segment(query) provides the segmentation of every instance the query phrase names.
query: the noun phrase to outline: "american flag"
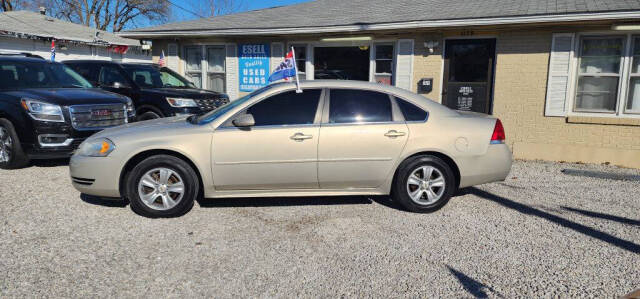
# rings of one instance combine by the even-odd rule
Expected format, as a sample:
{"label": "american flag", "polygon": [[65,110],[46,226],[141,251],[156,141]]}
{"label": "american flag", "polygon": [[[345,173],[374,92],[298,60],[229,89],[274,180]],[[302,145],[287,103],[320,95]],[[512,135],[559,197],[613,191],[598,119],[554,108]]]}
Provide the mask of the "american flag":
{"label": "american flag", "polygon": [[163,67],[166,65],[165,55],[163,49],[160,57],[158,61],[158,64]]}
{"label": "american flag", "polygon": [[56,56],[55,49],[55,42],[53,39],[51,42],[51,62],[55,62],[55,54]]}

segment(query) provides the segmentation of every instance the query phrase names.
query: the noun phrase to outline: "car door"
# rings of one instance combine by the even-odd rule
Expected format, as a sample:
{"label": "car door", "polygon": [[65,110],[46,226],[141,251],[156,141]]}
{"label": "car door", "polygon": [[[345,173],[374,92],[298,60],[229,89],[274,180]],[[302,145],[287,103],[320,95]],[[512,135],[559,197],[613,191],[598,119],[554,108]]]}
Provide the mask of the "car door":
{"label": "car door", "polygon": [[388,94],[372,91],[349,89],[330,89],[328,103],[325,103],[325,115],[320,131],[320,137],[318,153],[319,166],[318,171],[319,181],[321,189],[374,188],[382,184],[392,173],[392,168],[406,144],[409,132],[400,111],[395,102]]}
{"label": "car door", "polygon": [[269,97],[251,106],[239,114],[252,114],[256,124],[248,128],[237,128],[232,123],[233,117],[214,132],[212,152],[214,183],[216,190],[301,189],[318,189],[317,164],[317,152],[321,111],[319,107],[324,93],[322,89],[305,89],[303,93],[298,93],[294,90],[286,91]]}

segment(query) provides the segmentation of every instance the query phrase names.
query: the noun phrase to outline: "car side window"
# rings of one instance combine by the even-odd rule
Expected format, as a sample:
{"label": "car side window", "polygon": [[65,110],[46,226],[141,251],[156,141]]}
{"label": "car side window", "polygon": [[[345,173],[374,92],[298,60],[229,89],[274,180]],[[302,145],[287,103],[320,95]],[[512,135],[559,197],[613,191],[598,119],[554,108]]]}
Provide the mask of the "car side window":
{"label": "car side window", "polygon": [[402,112],[406,121],[426,121],[428,113],[415,105],[406,101],[396,97],[396,101]]}
{"label": "car side window", "polygon": [[99,80],[100,85],[108,87],[111,87],[118,83],[122,85],[128,85],[126,78],[120,73],[118,69],[112,66],[103,66],[100,71]]}
{"label": "car side window", "polygon": [[303,93],[296,93],[296,91],[290,91],[274,95],[248,108],[246,112],[254,117],[255,122],[255,126],[288,125],[294,125],[313,124],[314,122],[321,94],[321,89],[305,89]]}
{"label": "car side window", "polygon": [[98,78],[99,72],[98,74],[97,70],[99,66],[94,64],[85,63],[79,64],[74,64],[76,63],[67,65],[91,83],[94,84],[98,83]]}
{"label": "car side window", "polygon": [[391,101],[389,95],[382,93],[373,91],[346,89],[332,89],[330,92],[329,123],[361,123],[384,122],[389,122],[393,121]]}

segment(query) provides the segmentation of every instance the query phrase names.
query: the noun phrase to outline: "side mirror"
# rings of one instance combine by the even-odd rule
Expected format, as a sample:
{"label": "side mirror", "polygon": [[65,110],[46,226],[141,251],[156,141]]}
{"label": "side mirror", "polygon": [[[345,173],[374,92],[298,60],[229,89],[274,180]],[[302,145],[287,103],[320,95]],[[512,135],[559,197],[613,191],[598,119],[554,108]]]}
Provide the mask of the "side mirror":
{"label": "side mirror", "polygon": [[128,88],[130,87],[125,84],[123,84],[119,82],[115,82],[112,86],[113,88],[120,89],[124,88]]}
{"label": "side mirror", "polygon": [[239,116],[232,121],[233,125],[237,127],[244,128],[251,127],[255,125],[255,121],[253,116],[250,114],[244,114]]}

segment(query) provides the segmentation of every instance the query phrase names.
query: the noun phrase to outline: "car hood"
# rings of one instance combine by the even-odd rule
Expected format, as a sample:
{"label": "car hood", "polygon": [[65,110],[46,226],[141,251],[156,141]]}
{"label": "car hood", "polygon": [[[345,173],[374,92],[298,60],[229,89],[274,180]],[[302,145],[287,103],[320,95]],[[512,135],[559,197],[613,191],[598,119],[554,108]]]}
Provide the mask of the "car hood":
{"label": "car hood", "polygon": [[215,92],[207,90],[191,88],[156,88],[154,89],[142,89],[141,92],[143,93],[156,95],[160,96],[171,97],[188,98],[192,99],[217,98],[222,96],[222,94]]}
{"label": "car hood", "polygon": [[94,104],[117,103],[127,104],[126,98],[120,95],[98,89],[70,88],[52,88],[50,89],[25,89],[17,91],[9,91],[4,93],[20,98],[29,98],[63,106],[67,106],[83,104]]}
{"label": "car hood", "polygon": [[143,139],[152,136],[157,135],[169,138],[174,134],[180,134],[185,129],[196,127],[199,126],[190,123],[185,119],[189,116],[177,116],[179,117],[162,118],[132,123],[106,129],[92,136],[91,138],[108,138],[113,139],[124,138]]}

